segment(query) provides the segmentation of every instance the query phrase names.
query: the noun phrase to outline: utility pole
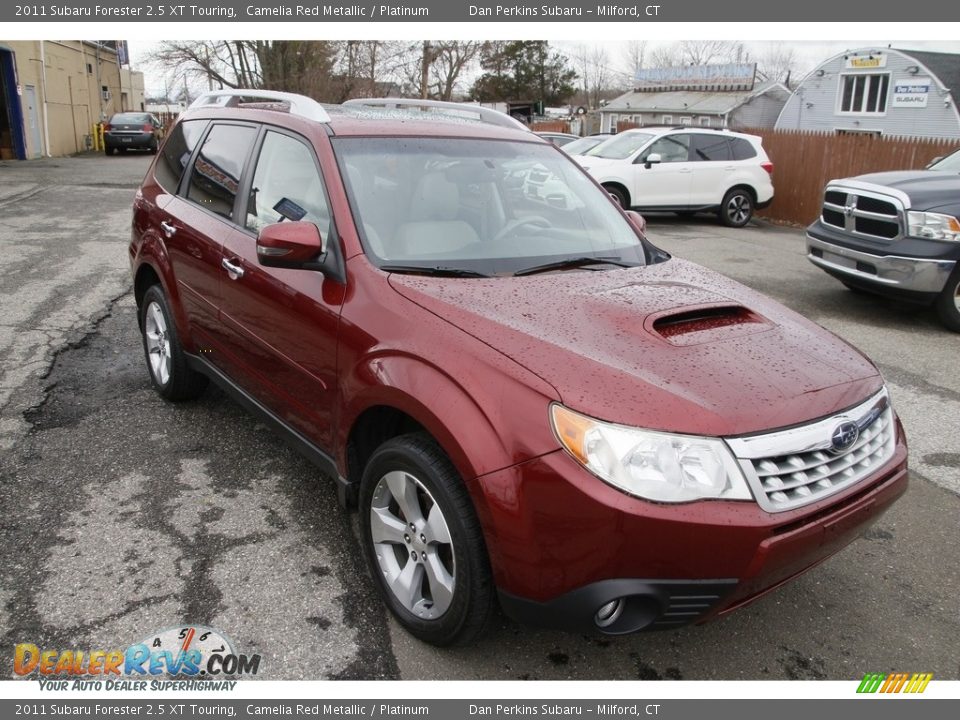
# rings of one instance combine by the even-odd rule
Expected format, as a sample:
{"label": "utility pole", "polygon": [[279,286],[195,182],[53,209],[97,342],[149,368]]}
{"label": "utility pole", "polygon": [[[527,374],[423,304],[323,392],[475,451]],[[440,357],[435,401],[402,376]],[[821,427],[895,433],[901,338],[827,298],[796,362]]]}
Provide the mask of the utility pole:
{"label": "utility pole", "polygon": [[423,43],[423,49],[421,73],[421,99],[427,99],[429,96],[429,72],[433,59],[432,50],[430,41],[426,40]]}

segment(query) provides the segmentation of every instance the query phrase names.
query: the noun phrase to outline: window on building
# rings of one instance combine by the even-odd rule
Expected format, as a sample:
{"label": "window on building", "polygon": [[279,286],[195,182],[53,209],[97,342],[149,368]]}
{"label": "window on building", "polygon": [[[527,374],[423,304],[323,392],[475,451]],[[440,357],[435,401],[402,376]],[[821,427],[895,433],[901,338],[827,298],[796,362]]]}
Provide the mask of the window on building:
{"label": "window on building", "polygon": [[680,121],[681,125],[692,125],[693,121],[692,117],[686,116],[682,117],[681,117]]}
{"label": "window on building", "polygon": [[859,74],[842,76],[840,111],[846,113],[884,113],[886,108],[889,80],[889,74]]}
{"label": "window on building", "polygon": [[86,67],[87,73],[92,75],[93,73],[93,68],[92,64],[88,63],[87,62]]}
{"label": "window on building", "polygon": [[671,115],[663,115],[662,118],[662,123],[665,125],[672,125],[673,123],[673,116]]}
{"label": "window on building", "polygon": [[699,121],[700,126],[709,127],[711,124],[711,118],[709,117],[701,117],[700,116]]}

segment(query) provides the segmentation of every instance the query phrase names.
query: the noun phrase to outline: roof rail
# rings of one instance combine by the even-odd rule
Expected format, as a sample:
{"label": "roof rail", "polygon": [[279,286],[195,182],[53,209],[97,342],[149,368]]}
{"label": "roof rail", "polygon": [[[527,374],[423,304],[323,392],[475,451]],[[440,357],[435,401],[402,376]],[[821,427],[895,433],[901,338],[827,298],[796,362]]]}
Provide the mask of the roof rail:
{"label": "roof rail", "polygon": [[514,118],[502,112],[476,104],[421,99],[401,98],[359,98],[345,101],[342,105],[357,107],[378,107],[387,109],[410,108],[418,108],[463,117],[478,117],[481,122],[513,129],[530,130],[525,124]]}
{"label": "roof rail", "polygon": [[330,123],[330,116],[320,103],[303,95],[292,93],[266,90],[250,89],[230,89],[210,91],[203,93],[190,105],[190,109],[212,106],[229,107],[241,107],[245,101],[264,101],[287,105],[291,114],[322,123]]}

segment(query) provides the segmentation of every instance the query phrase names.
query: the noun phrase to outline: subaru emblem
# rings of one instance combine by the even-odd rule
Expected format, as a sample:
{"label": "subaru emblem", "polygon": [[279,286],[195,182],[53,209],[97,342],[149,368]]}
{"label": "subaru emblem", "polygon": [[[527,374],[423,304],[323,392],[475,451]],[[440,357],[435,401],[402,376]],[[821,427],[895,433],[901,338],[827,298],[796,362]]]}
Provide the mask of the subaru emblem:
{"label": "subaru emblem", "polygon": [[859,437],[859,428],[857,424],[851,421],[845,421],[838,425],[832,433],[830,451],[835,454],[840,454],[849,450],[856,442]]}

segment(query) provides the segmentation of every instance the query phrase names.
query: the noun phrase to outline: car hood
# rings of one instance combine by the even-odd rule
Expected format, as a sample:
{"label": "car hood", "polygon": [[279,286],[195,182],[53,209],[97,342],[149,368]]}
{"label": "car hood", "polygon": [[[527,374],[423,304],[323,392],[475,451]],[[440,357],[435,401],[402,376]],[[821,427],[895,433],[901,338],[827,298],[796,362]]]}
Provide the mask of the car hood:
{"label": "car hood", "polygon": [[823,329],[764,296],[696,264],[674,259],[652,266],[604,271],[567,271],[533,276],[480,279],[456,279],[393,274],[389,282],[399,293],[489,345],[552,384],[561,403],[593,417],[641,427],[705,435],[739,435],[792,425],[828,415],[856,404],[880,388],[883,382],[875,368],[861,353]]}
{"label": "car hood", "polygon": [[910,171],[875,173],[855,177],[856,180],[894,189],[904,192],[911,198],[911,206],[920,210],[960,201],[960,173],[954,172],[923,170],[925,171]]}
{"label": "car hood", "polygon": [[574,160],[586,169],[592,170],[629,163],[628,159],[603,158],[595,156],[572,156]]}

